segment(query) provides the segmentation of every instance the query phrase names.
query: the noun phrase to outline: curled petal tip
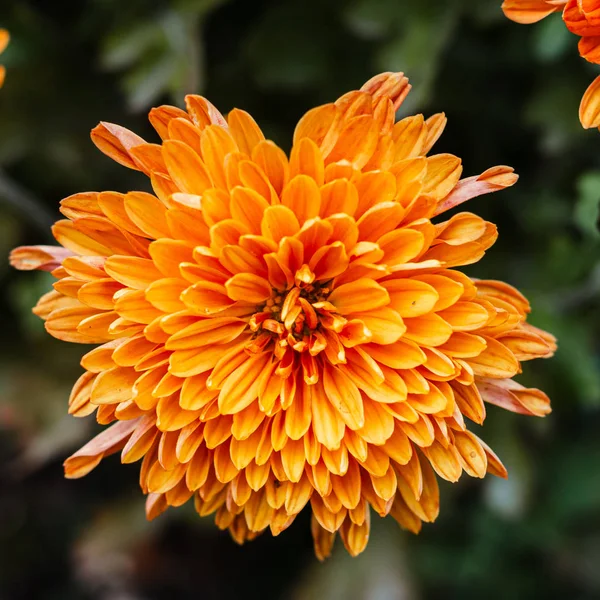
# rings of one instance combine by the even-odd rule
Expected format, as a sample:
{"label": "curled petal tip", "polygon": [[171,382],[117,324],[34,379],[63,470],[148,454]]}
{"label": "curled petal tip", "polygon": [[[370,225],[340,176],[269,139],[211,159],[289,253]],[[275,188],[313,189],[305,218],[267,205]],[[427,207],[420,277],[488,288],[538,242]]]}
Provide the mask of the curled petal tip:
{"label": "curled petal tip", "polygon": [[388,96],[391,100],[396,111],[408,94],[412,86],[408,83],[410,82],[403,72],[387,72],[375,76],[366,82],[361,88],[361,90],[370,94],[375,98]]}
{"label": "curled petal tip", "polygon": [[12,267],[21,270],[40,270],[51,271],[60,266],[63,260],[74,253],[64,248],[56,246],[23,246],[13,249],[10,253],[9,258],[9,262]]}
{"label": "curled petal tip", "polygon": [[478,176],[471,177],[461,180],[448,195],[439,202],[434,214],[438,215],[478,196],[503,190],[515,184],[518,180],[518,176],[512,167],[501,165],[488,169]]}

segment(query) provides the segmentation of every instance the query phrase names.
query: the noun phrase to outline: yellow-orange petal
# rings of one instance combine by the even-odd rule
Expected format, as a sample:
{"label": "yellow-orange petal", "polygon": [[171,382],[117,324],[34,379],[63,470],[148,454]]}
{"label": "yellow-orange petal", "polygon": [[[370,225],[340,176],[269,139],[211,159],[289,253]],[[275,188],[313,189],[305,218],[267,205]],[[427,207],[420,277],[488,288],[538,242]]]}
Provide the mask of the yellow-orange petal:
{"label": "yellow-orange petal", "polygon": [[233,414],[242,410],[248,406],[258,398],[258,393],[263,379],[268,379],[271,371],[265,369],[270,359],[268,353],[263,355],[251,356],[226,379],[219,394],[219,409],[222,414]]}
{"label": "yellow-orange petal", "polygon": [[129,256],[111,256],[106,261],[104,267],[107,273],[117,281],[128,287],[141,290],[146,288],[155,281],[161,278],[161,274],[156,268],[151,260]]}
{"label": "yellow-orange petal", "polygon": [[204,191],[212,186],[212,179],[205,165],[197,154],[191,147],[184,143],[176,140],[168,140],[163,143],[162,150],[164,159],[170,176],[181,192],[201,195]]}
{"label": "yellow-orange petal", "polygon": [[230,132],[240,151],[245,153],[250,157],[256,145],[265,139],[259,127],[252,117],[245,111],[238,109],[233,109],[228,115],[227,119]]}
{"label": "yellow-orange petal", "polygon": [[318,186],[323,185],[325,174],[325,167],[323,155],[315,142],[307,136],[299,140],[292,148],[289,167],[289,177],[293,178],[299,175],[305,175],[313,179]]}
{"label": "yellow-orange petal", "polygon": [[298,219],[292,210],[286,206],[280,205],[270,207],[265,210],[261,224],[261,235],[278,243],[283,237],[295,235],[299,230],[300,226]]}
{"label": "yellow-orange petal", "polygon": [[271,141],[262,141],[255,146],[252,153],[252,160],[258,165],[269,181],[277,195],[280,195],[289,177],[289,168],[287,155]]}
{"label": "yellow-orange petal", "polygon": [[301,225],[306,221],[319,215],[321,198],[317,183],[312,178],[307,175],[298,175],[290,180],[283,191],[281,200],[282,204],[290,209],[294,214]]}
{"label": "yellow-orange petal", "polygon": [[343,315],[356,312],[373,310],[388,305],[390,300],[389,295],[386,289],[371,279],[363,278],[353,282],[341,285],[334,290],[329,296],[328,301],[335,305],[339,313]]}
{"label": "yellow-orange petal", "polygon": [[432,156],[427,158],[427,173],[424,182],[422,193],[434,198],[438,200],[447,196],[456,185],[462,172],[462,162],[460,158],[449,154],[441,154]]}
{"label": "yellow-orange petal", "polygon": [[498,378],[500,379],[514,377],[520,370],[519,362],[508,348],[496,340],[487,336],[483,336],[486,342],[486,348],[481,354],[474,358],[468,359],[469,364],[473,367],[475,374],[484,377]]}
{"label": "yellow-orange petal", "polygon": [[392,344],[398,341],[406,331],[406,327],[402,318],[398,312],[391,307],[385,307],[368,311],[354,312],[348,316],[361,323],[366,327],[366,334],[365,341],[372,341],[376,344]]}
{"label": "yellow-orange petal", "polygon": [[260,303],[265,301],[271,296],[272,292],[271,286],[267,280],[260,276],[249,273],[238,273],[229,279],[225,284],[227,295],[233,300],[237,300],[249,303]]}
{"label": "yellow-orange petal", "polygon": [[162,139],[168,139],[168,126],[171,120],[181,118],[189,121],[189,117],[185,111],[175,106],[163,105],[163,106],[152,108],[149,114],[149,119],[152,125]]}
{"label": "yellow-orange petal", "polygon": [[186,306],[196,314],[205,316],[220,312],[233,305],[233,302],[227,293],[225,286],[216,283],[208,282],[198,282],[191,286],[181,294],[181,300]]}
{"label": "yellow-orange petal", "polygon": [[407,278],[386,281],[383,285],[388,291],[390,298],[390,307],[403,317],[417,317],[430,312],[439,300],[439,295],[433,287],[425,282]]}
{"label": "yellow-orange petal", "polygon": [[427,128],[425,124],[423,115],[419,114],[414,116],[407,117],[395,124],[392,131],[392,135],[394,142],[394,162],[416,157],[424,154],[423,150],[425,142],[427,138]]}
{"label": "yellow-orange petal", "polygon": [[355,384],[341,370],[331,367],[324,370],[323,386],[327,398],[339,413],[342,419],[350,429],[356,430],[363,427],[365,418],[362,398]]}
{"label": "yellow-orange petal", "polygon": [[231,192],[231,198],[230,209],[232,218],[246,225],[249,231],[253,234],[260,234],[262,221],[265,210],[270,206],[266,199],[251,188],[236,186]]}
{"label": "yellow-orange petal", "polygon": [[335,104],[328,104],[309,110],[300,120],[295,129],[293,137],[293,141],[294,147],[303,138],[309,138],[319,147],[323,155],[328,155],[333,148],[339,135],[340,129],[341,114]]}
{"label": "yellow-orange petal", "polygon": [[181,329],[169,338],[165,345],[168,350],[182,350],[217,344],[223,344],[231,342],[237,338],[246,327],[245,321],[235,318],[213,318],[199,321]]}
{"label": "yellow-orange petal", "polygon": [[127,215],[132,222],[145,234],[144,237],[148,237],[156,239],[170,236],[170,231],[166,219],[166,208],[162,202],[153,195],[142,192],[129,192],[124,199],[124,208]]}

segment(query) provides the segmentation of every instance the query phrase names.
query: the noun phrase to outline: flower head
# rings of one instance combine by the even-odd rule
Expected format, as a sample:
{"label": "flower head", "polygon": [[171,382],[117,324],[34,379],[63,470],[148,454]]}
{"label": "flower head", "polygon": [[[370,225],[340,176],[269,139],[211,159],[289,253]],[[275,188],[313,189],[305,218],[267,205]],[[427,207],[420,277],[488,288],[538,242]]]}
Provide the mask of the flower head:
{"label": "flower head", "polygon": [[100,344],[81,360],[85,371],[73,388],[68,411],[75,416],[95,415],[108,428],[65,462],[66,477],[85,476],[107,455],[120,451],[123,463],[142,460],[140,480],[150,518],[193,497],[199,515],[215,514],[216,524],[242,543],[268,528],[277,536],[310,503],[317,556],[328,556],[337,531],[351,554],[359,554],[368,542],[370,510],[393,517],[411,532],[437,517],[439,504],[436,475],[455,482],[465,470],[470,476],[506,475],[496,455],[466,427],[465,417],[481,425],[486,401],[522,414],[542,416],[551,411],[545,394],[512,381],[525,360],[552,355],[554,338],[526,323],[528,300],[506,283],[470,279],[454,267],[477,262],[496,239],[496,227],[471,213],[461,212],[447,220],[431,219],[469,199],[513,185],[517,178],[509,167],[495,167],[478,176],[461,179],[461,160],[449,154],[427,155],[445,127],[445,115],[407,117],[394,125],[395,112],[411,87],[403,74],[383,73],[332,103],[310,110],[297,125],[290,157],[265,137],[250,115],[236,108],[225,118],[204,97],[187,96],[185,111],[167,105],[152,110],[149,116],[163,143],[151,144],[117,125],[102,123],[91,132],[94,143],[115,161],[149,175],[155,193],[82,193],[61,201],[64,216],[52,229],[61,247],[21,247],[12,252],[12,263],[20,269],[48,269],[59,279],[34,309],[54,337],[71,342]]}
{"label": "flower head", "polygon": [[562,10],[562,18],[569,31],[581,37],[579,44],[579,49],[581,56],[594,63],[600,63],[600,0],[504,0],[502,8],[506,16],[517,23],[530,24],[541,20],[551,14]]}
{"label": "flower head", "polygon": [[[600,0],[504,0],[502,7],[504,13],[509,19],[522,24],[530,24],[541,20],[552,13],[562,10],[562,18],[567,28],[573,33],[581,37],[578,46],[580,55],[588,61],[600,65]],[[600,127],[600,115],[597,109],[600,104],[600,75],[588,88],[581,102],[579,114],[581,123],[584,128]]]}

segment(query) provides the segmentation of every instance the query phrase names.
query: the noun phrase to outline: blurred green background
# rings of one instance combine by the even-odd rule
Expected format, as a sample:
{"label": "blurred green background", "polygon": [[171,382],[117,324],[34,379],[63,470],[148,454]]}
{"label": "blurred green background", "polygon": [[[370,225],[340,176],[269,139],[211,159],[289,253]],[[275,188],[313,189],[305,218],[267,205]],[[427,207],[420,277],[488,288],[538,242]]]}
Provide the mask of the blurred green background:
{"label": "blurred green background", "polygon": [[545,389],[553,399],[554,413],[543,421],[515,415],[490,407],[483,435],[508,465],[510,480],[463,480],[457,485],[442,485],[442,515],[416,538],[400,530],[392,519],[375,519],[369,547],[358,559],[348,558],[339,542],[333,557],[322,566],[313,557],[307,514],[277,540],[265,535],[242,549],[187,506],[147,524],[135,466],[121,466],[114,456],[82,481],[63,481],[61,462],[97,429],[92,419],[79,420],[66,416],[68,392],[80,370],[77,360],[85,348],[52,340],[30,311],[38,296],[50,288],[51,278],[45,273],[17,273],[1,261],[0,440],[0,599],[136,600],[209,598],[362,599],[547,598],[591,599],[600,597],[600,311],[600,236],[597,225],[600,190],[600,133],[582,131],[577,118],[578,101],[597,72],[577,55],[576,38],[566,31],[559,14],[528,28],[504,19],[499,0],[85,0],[1,0],[0,25],[12,31],[12,43],[1,59],[9,72],[0,96],[0,252],[4,257],[15,244],[50,243],[49,229],[61,198],[78,191],[147,189],[145,177],[111,162],[91,144],[88,132],[100,119],[123,124],[149,140],[156,141],[145,115],[152,104],[181,103],[185,92],[202,92],[224,112],[235,106],[251,111],[268,136],[289,150],[293,125],[306,110],[356,88],[378,71],[404,70],[415,87],[400,113],[446,111],[450,123],[435,151],[461,155],[468,176],[499,163],[514,166],[522,179],[514,189],[471,201],[468,208],[499,224],[500,240],[469,274],[503,279],[523,289],[534,305],[532,321],[559,336],[560,349],[555,359],[527,364],[521,382]]}

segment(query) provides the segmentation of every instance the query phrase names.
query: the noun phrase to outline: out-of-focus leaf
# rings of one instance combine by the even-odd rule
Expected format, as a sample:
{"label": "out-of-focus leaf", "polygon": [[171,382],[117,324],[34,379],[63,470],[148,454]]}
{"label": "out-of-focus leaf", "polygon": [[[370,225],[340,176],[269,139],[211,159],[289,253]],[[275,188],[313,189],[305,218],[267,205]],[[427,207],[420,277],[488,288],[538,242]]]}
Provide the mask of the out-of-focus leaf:
{"label": "out-of-focus leaf", "polygon": [[62,462],[63,457],[71,452],[73,447],[84,444],[90,434],[90,423],[81,419],[77,419],[69,415],[65,415],[53,424],[47,424],[41,432],[34,436],[21,454],[11,466],[21,477],[27,475],[32,471],[41,467],[57,459]]}
{"label": "out-of-focus leaf", "polygon": [[495,2],[491,2],[488,0],[468,0],[462,2],[462,7],[466,14],[477,22],[483,25],[489,25],[501,22],[507,25],[505,17],[501,9],[500,3]]}
{"label": "out-of-focus leaf", "polygon": [[553,511],[553,516],[557,519],[569,518],[574,519],[585,519],[596,514],[600,505],[600,470],[594,467],[600,463],[600,448],[597,444],[583,443],[576,443],[573,447],[566,449],[563,454],[555,459],[552,484],[548,486],[550,490],[548,501]]}
{"label": "out-of-focus leaf", "polygon": [[348,7],[344,14],[345,20],[351,30],[359,36],[368,39],[379,39],[388,34],[401,18],[403,11],[397,1],[393,0],[357,0]]}
{"label": "out-of-focus leaf", "polygon": [[114,31],[107,38],[104,44],[100,57],[101,65],[105,68],[111,70],[116,70],[130,67],[136,62],[143,58],[144,54],[164,40],[164,33],[161,27],[154,22],[144,22],[136,27]]}
{"label": "out-of-focus leaf", "polygon": [[535,30],[534,49],[537,57],[544,63],[550,63],[563,56],[573,42],[573,37],[568,30],[559,15],[554,15],[543,20]]}
{"label": "out-of-focus leaf", "polygon": [[184,13],[193,13],[197,15],[202,15],[214,10],[230,1],[231,0],[173,0],[173,8]]}
{"label": "out-of-focus leaf", "polygon": [[578,195],[577,201],[574,212],[574,220],[578,227],[588,236],[594,238],[599,238],[598,222],[600,214],[600,170],[593,172],[589,172],[580,177],[577,185]]}
{"label": "out-of-focus leaf", "polygon": [[544,75],[532,96],[526,109],[525,120],[532,125],[542,128],[544,133],[543,142],[545,151],[554,154],[564,151],[571,139],[583,134],[578,117],[578,108],[581,98],[581,93],[573,83],[569,81],[567,73],[553,71]]}
{"label": "out-of-focus leaf", "polygon": [[40,318],[33,314],[31,310],[41,296],[52,289],[52,283],[55,281],[51,274],[43,271],[37,271],[29,274],[29,277],[19,277],[11,286],[8,291],[8,299],[15,311],[27,335],[34,339],[38,339],[43,337],[48,334],[45,332],[44,325]]}
{"label": "out-of-focus leaf", "polygon": [[294,90],[313,86],[326,79],[330,73],[330,65],[328,59],[326,25],[321,21],[316,21],[309,5],[291,4],[280,4],[267,13],[254,32],[248,43],[248,53],[252,66],[252,74],[262,87],[280,87]]}
{"label": "out-of-focus leaf", "polygon": [[499,415],[496,408],[492,407],[487,410],[492,414],[488,418],[500,419],[495,422],[495,435],[488,435],[484,432],[484,437],[501,459],[509,473],[508,480],[489,476],[484,482],[485,502],[496,513],[507,519],[516,520],[522,517],[525,513],[531,500],[532,486],[532,464],[526,448],[522,444],[510,426],[510,421],[514,421],[514,415]]}
{"label": "out-of-focus leaf", "polygon": [[220,0],[216,0],[209,2],[188,2],[181,12],[171,10],[161,13],[155,20],[142,23],[130,31],[120,30],[110,36],[101,57],[101,62],[104,67],[111,70],[127,70],[123,76],[123,87],[126,93],[129,107],[134,112],[144,110],[150,106],[162,95],[170,91],[176,98],[175,102],[180,104],[185,93],[199,93],[203,76],[203,51],[198,41],[200,21],[209,11],[220,4]]}
{"label": "out-of-focus leaf", "polygon": [[577,397],[583,406],[590,407],[600,407],[600,362],[594,351],[596,340],[588,325],[579,321],[571,316],[567,318],[563,317],[552,321],[553,326],[552,330],[559,340],[560,348],[554,360],[556,365],[560,372],[566,388],[572,390],[569,398],[563,399],[567,401]]}
{"label": "out-of-focus leaf", "polygon": [[444,48],[454,27],[457,16],[456,11],[449,7],[434,9],[430,7],[426,10],[414,12],[410,21],[410,25],[406,22],[390,42],[383,45],[376,59],[377,69],[381,71],[402,71],[409,74],[413,89],[403,105],[403,111],[411,112],[417,107],[427,102],[431,86],[438,67],[438,59]]}
{"label": "out-of-focus leaf", "polygon": [[144,65],[138,67],[124,78],[124,86],[127,92],[128,103],[133,111],[140,111],[148,106],[166,90],[173,75],[174,70],[176,67],[176,62],[172,57],[167,55],[159,58],[154,62]]}

